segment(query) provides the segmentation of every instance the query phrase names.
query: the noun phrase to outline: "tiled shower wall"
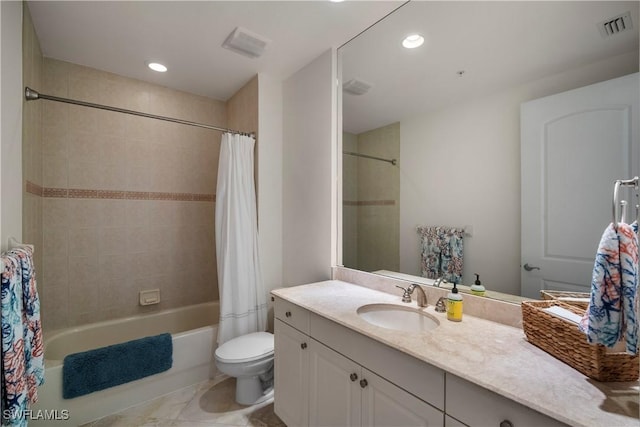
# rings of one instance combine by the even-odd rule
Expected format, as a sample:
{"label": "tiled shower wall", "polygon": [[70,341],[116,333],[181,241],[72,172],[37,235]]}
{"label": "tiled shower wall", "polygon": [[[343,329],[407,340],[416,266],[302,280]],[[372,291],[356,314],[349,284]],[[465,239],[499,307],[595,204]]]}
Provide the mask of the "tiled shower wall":
{"label": "tiled shower wall", "polygon": [[[43,143],[43,262],[41,295],[44,327],[48,330],[218,299],[214,230],[214,202],[220,139],[219,132],[145,118],[49,101],[37,101],[43,105],[42,127]],[[42,93],[225,127],[227,122],[225,103],[61,61],[45,58]],[[162,302],[158,305],[142,307],[138,301],[139,290],[160,289]]]}
{"label": "tiled shower wall", "polygon": [[[41,123],[43,107],[42,103],[34,102],[24,102],[23,108],[22,150],[23,176],[23,233],[22,240],[36,246],[34,257],[36,272],[41,272],[43,259],[41,250],[43,241],[42,216],[42,133]],[[43,80],[43,58],[38,39],[35,33],[28,7],[24,1],[23,6],[23,26],[22,30],[23,56],[23,85],[34,88],[41,87]]]}
{"label": "tiled shower wall", "polygon": [[[344,266],[366,271],[384,270],[399,271],[399,220],[400,172],[401,164],[393,165],[387,162],[365,158],[345,155],[343,159],[343,234],[347,239],[343,247]],[[343,137],[344,151],[352,151],[382,158],[400,160],[400,123],[394,123],[389,125],[358,134],[355,145],[352,136]],[[351,149],[354,145],[358,146],[356,150]]]}

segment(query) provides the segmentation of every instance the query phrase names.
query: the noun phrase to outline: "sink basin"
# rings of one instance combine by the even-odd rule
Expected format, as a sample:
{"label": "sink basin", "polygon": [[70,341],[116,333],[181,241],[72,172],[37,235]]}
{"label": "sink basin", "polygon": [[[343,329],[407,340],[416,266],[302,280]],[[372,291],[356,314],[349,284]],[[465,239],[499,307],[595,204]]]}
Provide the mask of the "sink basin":
{"label": "sink basin", "polygon": [[434,317],[414,308],[388,304],[370,304],[359,307],[357,311],[358,315],[366,321],[376,326],[391,329],[410,332],[424,332],[432,330],[439,326],[439,321]]}

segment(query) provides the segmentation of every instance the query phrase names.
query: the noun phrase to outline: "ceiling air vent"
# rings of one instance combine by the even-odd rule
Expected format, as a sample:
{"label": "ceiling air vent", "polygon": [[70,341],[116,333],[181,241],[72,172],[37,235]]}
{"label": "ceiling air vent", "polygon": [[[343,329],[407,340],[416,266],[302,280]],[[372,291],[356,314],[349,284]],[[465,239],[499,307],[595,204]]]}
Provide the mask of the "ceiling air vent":
{"label": "ceiling air vent", "polygon": [[223,47],[248,57],[252,58],[256,58],[262,55],[266,47],[271,41],[257,34],[247,30],[241,27],[237,27],[227,38],[222,45]]}
{"label": "ceiling air vent", "polygon": [[625,13],[617,16],[606,20],[599,23],[598,25],[601,35],[605,38],[613,35],[633,28],[630,12]]}
{"label": "ceiling air vent", "polygon": [[343,84],[343,91],[352,95],[362,95],[368,92],[372,87],[372,85],[360,80],[354,78],[350,80]]}

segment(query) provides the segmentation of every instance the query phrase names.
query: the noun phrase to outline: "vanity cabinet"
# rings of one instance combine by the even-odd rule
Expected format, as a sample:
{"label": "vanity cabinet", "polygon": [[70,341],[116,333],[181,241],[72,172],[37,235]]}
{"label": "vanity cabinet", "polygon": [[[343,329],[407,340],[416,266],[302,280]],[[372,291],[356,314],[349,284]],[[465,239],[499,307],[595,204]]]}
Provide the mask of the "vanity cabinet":
{"label": "vanity cabinet", "polygon": [[309,339],[307,335],[275,318],[274,331],[274,346],[275,350],[274,361],[274,410],[287,426],[304,426],[308,424],[309,357],[307,349]]}
{"label": "vanity cabinet", "polygon": [[[416,369],[413,363],[416,359],[403,354],[285,301],[275,298],[275,337],[274,408],[277,415],[289,426],[383,426],[396,425],[419,426],[444,426],[444,373],[436,369],[424,369],[428,365],[421,363],[423,369]],[[428,403],[412,394],[428,388],[431,392],[416,395],[428,399],[433,396],[436,401]],[[391,382],[401,379],[414,378],[406,381],[411,392]]]}
{"label": "vanity cabinet", "polygon": [[310,352],[310,375],[309,426],[388,426],[392,425],[403,426],[443,426],[443,413],[381,377],[315,340],[311,339]]}
{"label": "vanity cabinet", "polygon": [[275,412],[288,426],[435,426],[454,427],[477,426],[513,427],[557,427],[566,425],[554,419],[406,354],[341,325],[286,301],[275,298]]}
{"label": "vanity cabinet", "polygon": [[550,427],[566,427],[566,425],[556,420],[488,390],[454,375],[446,373],[446,413],[456,420],[447,420],[445,427],[461,426],[454,421],[458,420],[470,426],[521,427],[537,427],[541,426]]}

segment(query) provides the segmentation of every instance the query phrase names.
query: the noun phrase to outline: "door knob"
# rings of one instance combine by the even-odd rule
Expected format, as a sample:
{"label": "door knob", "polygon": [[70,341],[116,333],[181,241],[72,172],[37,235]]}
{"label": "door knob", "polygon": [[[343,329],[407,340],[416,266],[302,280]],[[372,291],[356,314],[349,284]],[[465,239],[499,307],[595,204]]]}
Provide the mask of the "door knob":
{"label": "door knob", "polygon": [[526,264],[522,267],[527,271],[538,270],[540,270],[540,267],[532,266],[531,267],[528,263],[524,263]]}
{"label": "door knob", "polygon": [[350,375],[350,379],[353,383],[354,382],[358,379],[358,375],[355,373],[351,373]]}
{"label": "door knob", "polygon": [[368,384],[367,380],[366,379],[362,379],[361,381],[360,379],[360,384],[361,388],[365,388]]}

